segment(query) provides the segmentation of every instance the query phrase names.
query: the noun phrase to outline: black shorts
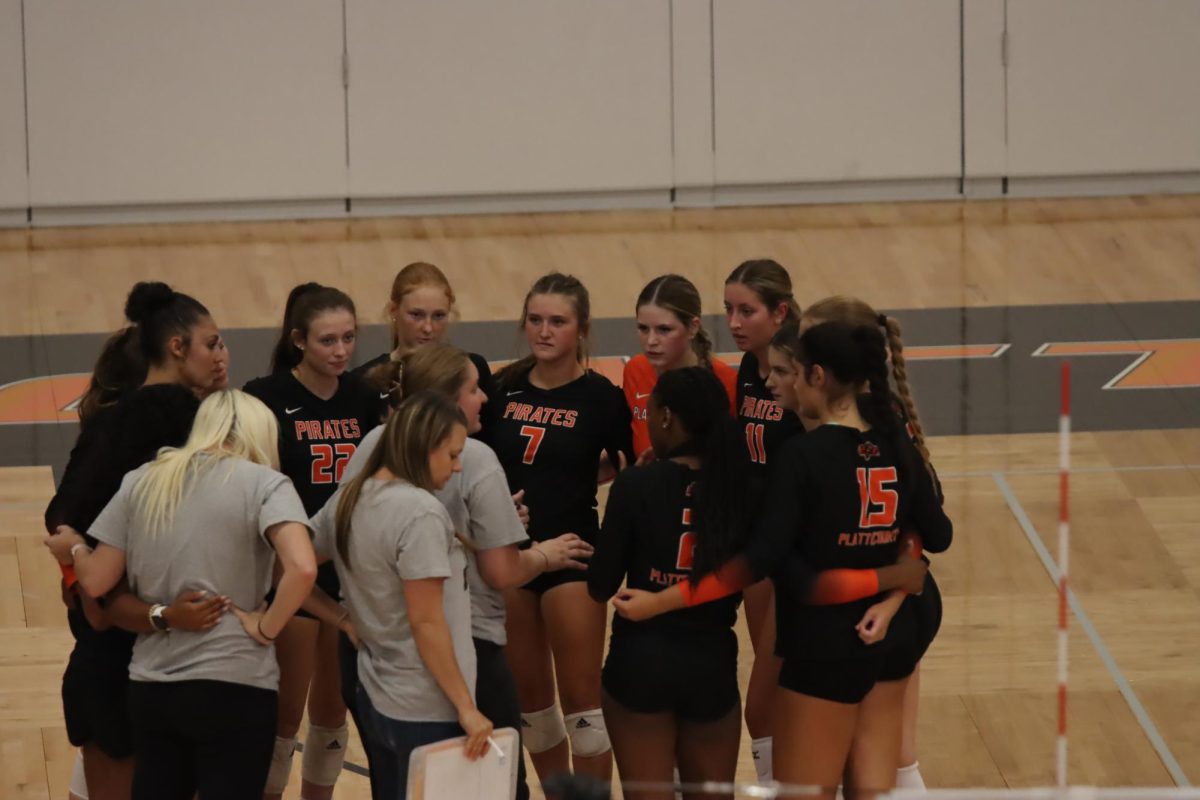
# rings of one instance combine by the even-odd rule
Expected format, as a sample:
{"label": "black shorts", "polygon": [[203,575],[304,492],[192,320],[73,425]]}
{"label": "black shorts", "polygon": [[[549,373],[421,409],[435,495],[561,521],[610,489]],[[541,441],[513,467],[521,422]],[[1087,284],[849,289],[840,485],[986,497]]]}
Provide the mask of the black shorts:
{"label": "black shorts", "polygon": [[77,646],[72,653],[63,677],[62,694],[65,725],[70,743],[74,746],[94,745],[110,758],[123,760],[134,754],[133,735],[127,701],[129,687],[128,664],[120,665],[106,659],[94,658]]}
{"label": "black shorts", "polygon": [[926,579],[922,593],[910,599],[914,606],[914,616],[916,632],[916,660],[920,661],[934,640],[940,628],[943,612],[940,591],[931,572],[926,574]]}
{"label": "black shorts", "polygon": [[911,675],[916,665],[913,647],[903,646],[854,658],[836,659],[818,659],[784,658],[779,677],[779,687],[804,695],[846,704],[859,704],[877,683],[900,680]]}
{"label": "black shorts", "polygon": [[687,721],[701,723],[716,721],[735,709],[740,699],[737,677],[737,638],[732,630],[678,634],[651,629],[643,631],[624,631],[613,637],[602,673],[602,686],[607,694],[619,704],[636,713],[671,713]]}
{"label": "black shorts", "polygon": [[587,570],[566,569],[549,572],[544,572],[519,588],[533,592],[539,596],[544,594],[549,590],[558,586],[575,582],[587,582]]}

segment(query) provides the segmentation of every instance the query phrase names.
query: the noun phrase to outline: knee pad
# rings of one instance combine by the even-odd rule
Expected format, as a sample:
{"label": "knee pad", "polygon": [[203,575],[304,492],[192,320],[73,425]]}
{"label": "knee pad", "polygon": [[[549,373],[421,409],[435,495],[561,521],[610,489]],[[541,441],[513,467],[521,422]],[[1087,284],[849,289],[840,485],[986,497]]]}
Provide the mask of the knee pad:
{"label": "knee pad", "polygon": [[602,755],[611,749],[610,743],[601,709],[592,709],[567,715],[564,720],[571,743],[572,753],[577,756],[590,757]]}
{"label": "knee pad", "polygon": [[348,728],[345,724],[339,728],[332,729],[310,724],[305,739],[302,763],[302,776],[305,781],[318,786],[334,786],[344,763],[348,737]]}
{"label": "knee pad", "polygon": [[521,733],[524,746],[530,754],[538,754],[549,750],[561,743],[567,736],[562,717],[557,706],[553,706],[539,711],[521,713]]}
{"label": "knee pad", "polygon": [[266,784],[264,789],[264,793],[277,794],[282,794],[288,783],[297,742],[295,738],[282,738],[276,737]]}
{"label": "knee pad", "polygon": [[89,796],[84,768],[82,751],[78,751],[73,768],[69,786],[69,793],[79,800],[88,800]]}

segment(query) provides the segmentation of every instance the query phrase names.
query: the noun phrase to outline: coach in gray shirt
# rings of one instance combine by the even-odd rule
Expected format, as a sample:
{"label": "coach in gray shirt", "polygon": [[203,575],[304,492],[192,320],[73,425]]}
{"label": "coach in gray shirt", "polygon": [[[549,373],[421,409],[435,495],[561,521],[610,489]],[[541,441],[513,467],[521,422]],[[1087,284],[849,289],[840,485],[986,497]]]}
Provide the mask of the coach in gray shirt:
{"label": "coach in gray shirt", "polygon": [[[271,642],[311,590],[317,569],[303,507],[290,481],[278,471],[276,418],[261,402],[235,389],[214,393],[200,405],[190,437],[182,449],[164,449],[154,461],[126,475],[120,489],[87,531],[101,543],[93,553],[78,534],[67,529],[46,542],[61,563],[74,563],[81,586],[93,597],[106,594],[127,574],[132,593],[152,605],[149,615],[156,632],[138,635],[130,665],[130,704],[135,750],[134,798],[189,797],[257,800],[263,791],[274,743],[278,674]],[[223,595],[248,612],[222,616],[214,628],[201,632],[168,631],[161,612],[183,590]],[[274,603],[264,611],[259,607],[270,586],[276,557],[284,568]]]}

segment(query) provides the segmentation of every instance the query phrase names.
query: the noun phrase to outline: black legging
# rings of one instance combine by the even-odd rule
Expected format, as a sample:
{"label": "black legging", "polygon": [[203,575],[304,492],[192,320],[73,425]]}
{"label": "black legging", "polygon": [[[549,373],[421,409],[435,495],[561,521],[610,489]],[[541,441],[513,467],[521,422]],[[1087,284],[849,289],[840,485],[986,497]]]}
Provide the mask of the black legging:
{"label": "black legging", "polygon": [[131,800],[260,800],[266,783],[274,745],[278,702],[276,691],[219,681],[200,680],[158,683],[130,681],[129,708],[133,729],[136,762]]}

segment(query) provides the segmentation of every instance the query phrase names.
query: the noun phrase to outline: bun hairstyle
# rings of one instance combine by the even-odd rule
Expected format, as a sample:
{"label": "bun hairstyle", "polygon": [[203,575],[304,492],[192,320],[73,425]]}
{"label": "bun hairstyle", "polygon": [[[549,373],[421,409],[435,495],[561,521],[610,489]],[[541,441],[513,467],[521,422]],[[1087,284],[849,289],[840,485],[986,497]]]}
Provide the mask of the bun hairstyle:
{"label": "bun hairstyle", "polygon": [[782,265],[771,259],[756,259],[743,262],[730,273],[724,284],[741,284],[751,289],[768,308],[773,311],[781,305],[786,306],[787,311],[784,322],[792,321],[798,323],[800,316],[800,310],[793,294],[793,286],[789,273]]}
{"label": "bun hairstyle", "polygon": [[[577,361],[582,364],[587,364],[587,344],[590,327],[590,298],[586,288],[579,279],[573,276],[555,272],[543,276],[536,281],[525,297],[518,329],[523,330],[528,312],[529,302],[536,295],[560,295],[566,297],[571,303],[574,309],[579,327],[581,340],[577,352]],[[515,361],[501,369],[496,376],[497,384],[503,388],[513,386],[528,375],[537,362],[533,355],[528,355]]]}
{"label": "bun hairstyle", "polygon": [[312,321],[321,313],[333,310],[345,310],[356,316],[354,301],[342,291],[313,282],[294,286],[287,298],[280,335],[272,352],[270,367],[271,373],[286,372],[299,364],[304,354],[295,344],[292,337],[292,331],[299,331],[302,337],[306,338]]}
{"label": "bun hairstyle", "polygon": [[456,400],[469,375],[470,359],[467,353],[459,348],[444,343],[432,343],[408,351],[372,369],[367,375],[366,381],[381,394],[386,393],[389,406],[396,409],[407,397],[421,391],[435,391]]}
{"label": "bun hairstyle", "polygon": [[795,360],[803,365],[805,380],[811,379],[813,366],[819,365],[841,386],[831,389],[831,399],[836,399],[850,392],[859,397],[862,414],[871,427],[887,431],[896,430],[899,421],[891,401],[886,361],[887,355],[883,337],[877,328],[853,325],[842,322],[824,322],[811,327],[800,336],[799,347]]}
{"label": "bun hairstyle", "polygon": [[[675,274],[666,274],[653,279],[643,288],[636,301],[635,311],[646,305],[653,305],[664,309],[674,314],[685,327],[702,318],[702,304],[700,295],[695,285],[685,277]],[[701,324],[693,340],[693,348],[701,364],[711,367],[712,339]]]}
{"label": "bun hairstyle", "polygon": [[698,454],[703,456],[700,474],[693,491],[693,506],[696,537],[691,580],[696,581],[711,572],[744,548],[752,506],[746,490],[745,477],[749,467],[746,449],[735,420],[730,417],[728,396],[721,382],[709,368],[698,366],[667,371],[660,376],[652,392],[657,407],[670,410],[688,434],[689,442],[676,450],[675,455]]}
{"label": "bun hairstyle", "polygon": [[190,347],[190,330],[203,319],[211,316],[207,308],[190,296],[175,291],[163,282],[138,282],[130,291],[125,306],[125,317],[138,328],[138,340],[141,356],[149,366],[164,364],[168,357],[168,342],[176,336],[181,339],[185,349]]}
{"label": "bun hairstyle", "polygon": [[891,362],[891,376],[896,396],[896,403],[903,410],[912,429],[913,440],[927,467],[931,467],[930,456],[922,423],[908,379],[901,326],[895,318],[879,312],[859,298],[838,295],[826,298],[815,303],[803,311],[803,318],[815,323],[837,321],[858,325],[879,328],[885,336]]}

